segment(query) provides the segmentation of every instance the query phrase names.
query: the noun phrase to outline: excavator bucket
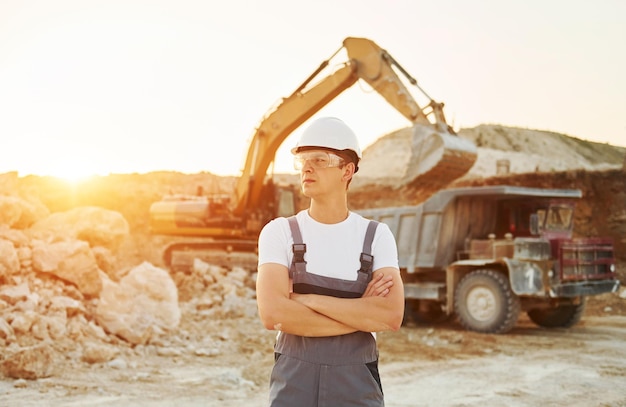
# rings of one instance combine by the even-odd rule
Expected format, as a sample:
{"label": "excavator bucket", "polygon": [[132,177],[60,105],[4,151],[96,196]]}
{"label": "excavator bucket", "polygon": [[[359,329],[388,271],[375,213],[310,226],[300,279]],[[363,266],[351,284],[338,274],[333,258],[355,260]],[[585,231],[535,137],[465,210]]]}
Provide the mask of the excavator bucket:
{"label": "excavator bucket", "polygon": [[463,139],[456,135],[450,133],[434,131],[431,126],[415,125],[412,130],[411,145],[411,158],[401,184],[418,187],[429,186],[433,189],[440,189],[466,174],[475,163],[477,156],[477,147],[469,140]]}
{"label": "excavator bucket", "polygon": [[354,181],[354,187],[357,188],[372,184],[385,185],[395,188],[409,187],[429,191],[435,191],[445,187],[468,172],[475,163],[477,156],[477,147],[469,140],[463,139],[452,133],[444,131],[439,131],[432,125],[415,124],[414,126],[402,129],[384,136],[365,149],[359,172]]}

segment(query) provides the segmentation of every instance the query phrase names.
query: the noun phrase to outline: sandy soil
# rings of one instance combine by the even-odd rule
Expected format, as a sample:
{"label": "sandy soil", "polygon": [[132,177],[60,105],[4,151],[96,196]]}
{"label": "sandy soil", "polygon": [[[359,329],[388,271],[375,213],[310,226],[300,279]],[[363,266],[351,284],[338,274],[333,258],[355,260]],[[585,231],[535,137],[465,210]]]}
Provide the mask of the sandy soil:
{"label": "sandy soil", "polygon": [[[483,335],[463,331],[453,323],[442,326],[405,326],[398,332],[380,333],[381,371],[387,406],[533,406],[542,405],[565,406],[626,406],[626,345],[626,315],[588,316],[579,326],[566,330],[548,330],[536,328],[528,320],[521,320],[518,327],[506,335]],[[223,350],[214,356],[204,355],[185,342],[170,348],[129,350],[125,363],[68,367],[55,377],[34,381],[0,381],[0,406],[216,406],[267,405],[267,378],[272,364],[271,348],[273,334],[265,331],[254,319],[206,322],[207,336],[219,336]]]}

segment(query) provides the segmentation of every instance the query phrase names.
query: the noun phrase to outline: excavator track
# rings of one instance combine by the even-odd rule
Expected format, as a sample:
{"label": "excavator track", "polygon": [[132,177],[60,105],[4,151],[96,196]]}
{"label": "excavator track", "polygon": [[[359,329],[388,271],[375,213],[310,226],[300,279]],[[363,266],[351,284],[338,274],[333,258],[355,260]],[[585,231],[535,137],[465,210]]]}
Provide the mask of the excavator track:
{"label": "excavator track", "polygon": [[207,263],[231,269],[235,267],[240,267],[251,271],[256,269],[258,260],[257,255],[257,240],[208,240],[206,241],[194,241],[174,243],[167,246],[163,253],[163,260],[166,266],[173,272],[183,272],[187,273],[191,271],[195,260],[198,259]]}

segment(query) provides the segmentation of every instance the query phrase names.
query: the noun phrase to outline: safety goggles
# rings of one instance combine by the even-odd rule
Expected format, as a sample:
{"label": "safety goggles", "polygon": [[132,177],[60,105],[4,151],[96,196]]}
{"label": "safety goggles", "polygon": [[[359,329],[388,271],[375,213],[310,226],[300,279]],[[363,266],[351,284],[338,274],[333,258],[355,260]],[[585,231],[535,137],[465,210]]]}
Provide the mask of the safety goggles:
{"label": "safety goggles", "polygon": [[319,169],[333,167],[339,167],[344,165],[344,160],[337,155],[329,152],[321,151],[305,151],[294,154],[294,168],[299,171],[304,167],[307,162],[315,169]]}

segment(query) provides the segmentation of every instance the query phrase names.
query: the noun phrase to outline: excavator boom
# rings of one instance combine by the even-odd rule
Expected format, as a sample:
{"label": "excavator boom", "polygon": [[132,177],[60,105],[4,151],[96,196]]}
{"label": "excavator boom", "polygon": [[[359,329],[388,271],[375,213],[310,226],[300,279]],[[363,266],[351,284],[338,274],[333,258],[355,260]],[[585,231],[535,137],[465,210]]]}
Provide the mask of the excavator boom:
{"label": "excavator boom", "polygon": [[[342,42],[349,58],[341,67],[312,86],[308,86],[338,52],[322,63],[318,69],[291,95],[283,100],[277,107],[264,118],[253,136],[242,174],[236,187],[236,205],[234,211],[235,216],[240,216],[258,205],[264,186],[267,171],[283,141],[296,129],[318,111],[360,79],[366,82],[413,125],[423,129],[416,133],[415,150],[423,154],[425,150],[417,145],[424,144],[436,146],[434,154],[441,157],[429,158],[428,162],[438,162],[442,168],[430,164],[423,172],[436,179],[439,184],[444,185],[463,175],[470,169],[476,158],[475,148],[467,142],[446,142],[445,138],[452,137],[458,139],[446,121],[443,112],[443,104],[435,102],[417,85],[417,81],[402,68],[389,53],[370,40],[363,38],[348,37]],[[423,108],[419,106],[394,69],[394,67],[404,75],[407,81],[418,88],[431,102]],[[424,161],[425,157],[416,155],[415,159]],[[460,154],[449,149],[462,149]],[[430,107],[429,113],[424,112]]]}

